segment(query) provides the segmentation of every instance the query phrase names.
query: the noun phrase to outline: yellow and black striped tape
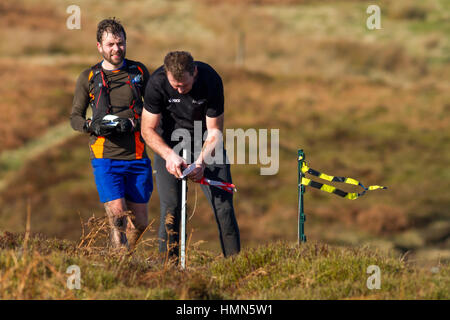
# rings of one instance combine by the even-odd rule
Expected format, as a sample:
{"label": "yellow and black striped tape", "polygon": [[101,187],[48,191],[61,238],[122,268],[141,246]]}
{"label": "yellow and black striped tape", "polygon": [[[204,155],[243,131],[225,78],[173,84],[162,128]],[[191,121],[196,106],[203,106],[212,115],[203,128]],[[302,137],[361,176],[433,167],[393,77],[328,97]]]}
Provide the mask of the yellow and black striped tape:
{"label": "yellow and black striped tape", "polygon": [[335,176],[331,176],[312,169],[307,166],[306,162],[303,162],[302,169],[301,168],[302,173],[309,174],[331,182],[335,182],[344,183],[361,187],[364,189],[361,193],[354,193],[346,192],[330,185],[320,183],[304,177],[302,177],[301,184],[306,186],[310,186],[317,189],[330,193],[332,193],[347,199],[354,200],[363,195],[368,191],[380,189],[387,189],[387,187],[375,185],[366,188],[362,183],[352,178],[341,177]]}

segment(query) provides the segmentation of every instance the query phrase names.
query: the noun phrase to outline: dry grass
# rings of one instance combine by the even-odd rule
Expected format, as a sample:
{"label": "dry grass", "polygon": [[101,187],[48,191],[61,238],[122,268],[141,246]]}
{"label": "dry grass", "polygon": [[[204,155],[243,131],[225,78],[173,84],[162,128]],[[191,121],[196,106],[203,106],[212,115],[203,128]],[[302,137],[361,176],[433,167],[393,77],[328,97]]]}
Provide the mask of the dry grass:
{"label": "dry grass", "polygon": [[408,216],[405,210],[401,208],[387,205],[380,204],[378,205],[374,205],[369,208],[355,208],[349,209],[345,207],[335,207],[333,211],[325,207],[320,207],[314,210],[314,215],[321,219],[330,223],[339,222],[349,226],[354,226],[361,230],[367,231],[375,235],[382,236],[402,232],[410,227],[410,221],[408,220]]}
{"label": "dry grass", "polygon": [[0,128],[0,152],[22,146],[26,142],[33,138],[42,134],[50,127],[58,123],[67,119],[67,115],[70,110],[72,98],[73,83],[68,78],[64,71],[54,67],[47,67],[31,65],[5,63],[0,61],[0,66],[5,73],[9,75],[8,81],[3,84],[0,89],[0,94],[2,98],[0,102],[0,121],[2,125]]}
{"label": "dry grass", "polygon": [[[314,0],[200,0],[208,4],[223,4],[223,3],[235,5],[239,5],[243,4],[260,6],[263,5],[275,5],[279,6],[290,5],[302,5],[315,4]],[[326,0],[322,3],[327,3],[333,4],[341,2],[355,2],[359,1],[361,2],[364,0]]]}
{"label": "dry grass", "polygon": [[387,14],[391,17],[395,19],[416,20],[425,20],[432,10],[436,10],[436,2],[431,2],[426,4],[421,1],[414,0],[410,1],[401,0],[399,1],[392,2],[387,5]]}
{"label": "dry grass", "polygon": [[39,5],[33,4],[28,1],[19,0],[15,1],[11,0],[4,0],[0,5],[0,26],[14,29],[17,28],[30,29],[38,31],[47,30],[54,30],[60,27],[60,19],[64,19],[64,17],[61,13],[57,11],[56,7],[44,3],[40,3]]}
{"label": "dry grass", "polygon": [[[23,250],[23,236],[4,232],[0,237],[0,298],[5,299],[368,299],[448,299],[448,265],[441,263],[435,265],[431,271],[408,264],[402,259],[365,247],[344,248],[318,243],[309,243],[301,246],[280,242],[242,251],[239,255],[226,259],[193,248],[189,255],[191,263],[187,271],[180,271],[176,266],[158,263],[152,250],[141,248],[131,256],[118,255],[111,252],[79,249],[75,243],[50,239],[40,236],[31,236],[29,250]],[[366,268],[373,264],[378,265],[382,271],[382,286],[375,294],[366,288]],[[65,270],[74,264],[80,268],[81,286],[80,290],[70,290],[67,285],[68,275]]]}

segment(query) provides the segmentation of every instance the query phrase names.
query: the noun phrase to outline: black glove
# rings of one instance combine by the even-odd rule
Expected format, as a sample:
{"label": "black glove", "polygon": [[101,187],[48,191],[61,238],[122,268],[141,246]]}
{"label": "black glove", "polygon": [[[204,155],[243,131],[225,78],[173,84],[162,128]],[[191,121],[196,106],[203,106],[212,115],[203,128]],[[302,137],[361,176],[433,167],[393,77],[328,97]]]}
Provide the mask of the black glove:
{"label": "black glove", "polygon": [[116,132],[121,133],[126,133],[133,132],[135,128],[134,124],[132,120],[127,118],[118,118],[117,121]]}
{"label": "black glove", "polygon": [[90,132],[97,136],[107,136],[111,134],[115,131],[115,127],[110,125],[104,124],[102,120],[101,119],[92,120],[89,126],[89,132]]}

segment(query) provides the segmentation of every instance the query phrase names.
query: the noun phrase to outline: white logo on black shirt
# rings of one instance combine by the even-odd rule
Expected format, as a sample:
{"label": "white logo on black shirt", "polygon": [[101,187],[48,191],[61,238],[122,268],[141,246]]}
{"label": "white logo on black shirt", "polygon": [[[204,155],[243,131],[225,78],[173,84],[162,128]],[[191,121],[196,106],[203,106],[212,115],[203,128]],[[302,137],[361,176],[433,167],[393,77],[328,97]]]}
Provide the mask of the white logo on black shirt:
{"label": "white logo on black shirt", "polygon": [[197,100],[193,99],[192,102],[193,104],[197,104],[200,105],[204,103],[205,101],[206,103],[206,99]]}
{"label": "white logo on black shirt", "polygon": [[170,104],[171,103],[180,103],[180,99],[176,99],[172,98],[168,100]]}

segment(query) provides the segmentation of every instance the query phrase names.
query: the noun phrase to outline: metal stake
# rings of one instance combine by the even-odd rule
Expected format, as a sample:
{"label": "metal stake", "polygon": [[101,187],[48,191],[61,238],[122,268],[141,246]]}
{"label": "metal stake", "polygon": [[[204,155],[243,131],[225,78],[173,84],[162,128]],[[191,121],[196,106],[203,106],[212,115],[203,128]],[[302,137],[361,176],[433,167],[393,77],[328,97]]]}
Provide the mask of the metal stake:
{"label": "metal stake", "polygon": [[301,183],[303,175],[302,170],[303,163],[305,159],[305,157],[304,153],[302,149],[298,149],[298,193],[299,197],[298,204],[298,245],[302,242],[306,242],[306,236],[304,232],[304,223],[306,219],[306,215],[304,214],[303,195],[305,191],[305,186]]}
{"label": "metal stake", "polygon": [[[186,262],[186,245],[185,247],[186,239],[186,214],[187,192],[187,178],[183,178],[182,181],[181,207],[181,225],[180,238],[181,254],[180,252],[181,258],[181,268],[185,270]],[[186,149],[183,149],[183,157],[186,161],[187,157],[187,153]]]}

